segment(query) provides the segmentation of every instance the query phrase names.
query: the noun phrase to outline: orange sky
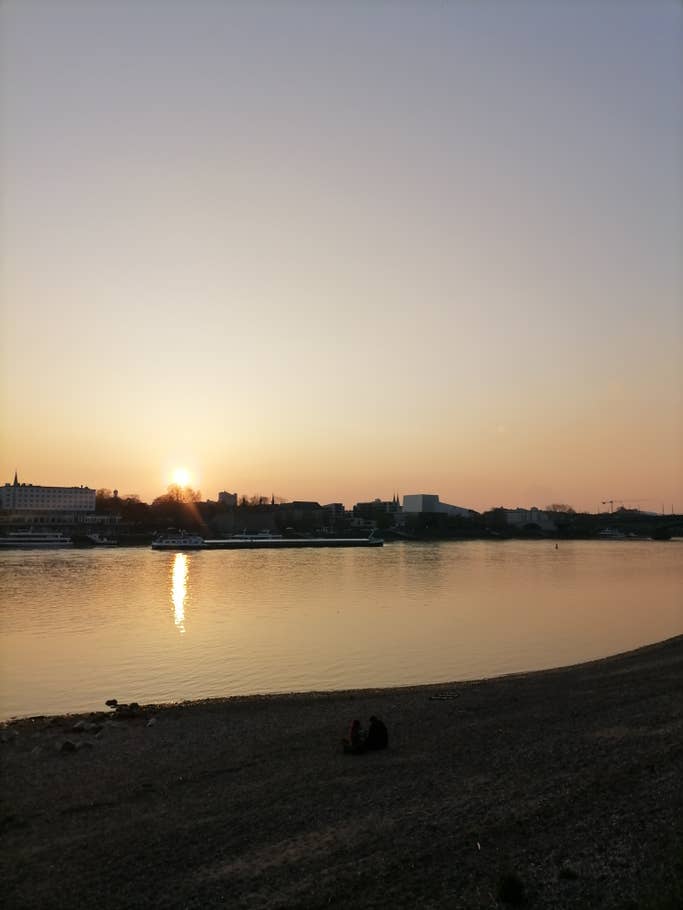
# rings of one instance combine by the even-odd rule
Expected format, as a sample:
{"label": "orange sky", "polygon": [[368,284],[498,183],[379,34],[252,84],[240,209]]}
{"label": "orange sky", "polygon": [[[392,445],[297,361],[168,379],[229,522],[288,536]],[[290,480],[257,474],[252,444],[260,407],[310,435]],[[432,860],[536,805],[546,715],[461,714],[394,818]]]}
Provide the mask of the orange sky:
{"label": "orange sky", "polygon": [[346,503],[413,492],[437,492],[443,501],[479,509],[563,501],[593,512],[605,498],[683,513],[682,118],[680,107],[683,13],[680,4],[580,5],[416,4],[178,4],[42,3],[25,0],[0,6],[1,57],[0,364],[0,479],[49,484],[104,486],[151,499],[165,489],[173,469],[184,465],[207,498],[223,490]]}

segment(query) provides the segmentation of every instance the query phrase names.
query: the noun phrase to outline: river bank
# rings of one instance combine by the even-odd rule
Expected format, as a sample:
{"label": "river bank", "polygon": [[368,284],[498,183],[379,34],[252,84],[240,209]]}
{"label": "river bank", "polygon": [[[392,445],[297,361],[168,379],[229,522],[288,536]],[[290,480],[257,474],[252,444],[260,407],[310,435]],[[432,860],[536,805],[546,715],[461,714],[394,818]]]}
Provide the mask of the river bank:
{"label": "river bank", "polygon": [[[683,754],[683,636],[627,654],[570,668],[471,682],[413,688],[213,700],[117,712],[122,716],[90,715],[24,719],[2,725],[2,894],[6,907],[233,907],[256,908],[377,907],[490,908],[523,899],[528,908],[677,906],[642,902],[672,893],[678,819],[683,815],[680,771]],[[383,717],[390,732],[389,750],[357,756],[343,755],[338,743],[353,716],[366,722],[371,713]]]}

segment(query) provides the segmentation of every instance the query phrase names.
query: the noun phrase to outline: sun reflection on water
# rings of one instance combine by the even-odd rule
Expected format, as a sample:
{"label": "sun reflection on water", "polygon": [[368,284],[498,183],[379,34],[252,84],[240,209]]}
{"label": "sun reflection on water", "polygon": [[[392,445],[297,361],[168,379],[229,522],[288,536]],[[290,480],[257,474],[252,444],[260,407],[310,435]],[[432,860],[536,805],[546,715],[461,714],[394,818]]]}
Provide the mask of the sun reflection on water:
{"label": "sun reflection on water", "polygon": [[174,608],[174,621],[176,626],[181,634],[185,634],[185,601],[187,594],[188,562],[188,558],[186,554],[182,553],[177,553],[174,558],[172,570],[172,584],[171,597]]}

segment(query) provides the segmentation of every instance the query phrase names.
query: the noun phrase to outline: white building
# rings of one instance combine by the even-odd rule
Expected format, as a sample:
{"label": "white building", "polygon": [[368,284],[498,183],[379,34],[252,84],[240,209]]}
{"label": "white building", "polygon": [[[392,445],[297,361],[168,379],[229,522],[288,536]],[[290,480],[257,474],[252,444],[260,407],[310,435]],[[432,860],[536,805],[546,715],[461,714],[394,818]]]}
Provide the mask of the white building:
{"label": "white building", "polygon": [[471,517],[473,511],[466,508],[452,505],[440,502],[438,494],[410,494],[403,497],[403,512],[411,514],[424,513],[444,513],[452,516]]}
{"label": "white building", "polygon": [[12,512],[52,512],[56,511],[74,513],[94,512],[96,505],[96,490],[84,486],[76,487],[67,487],[47,486],[19,483],[15,472],[14,482],[4,484],[0,489],[0,508],[5,511]]}

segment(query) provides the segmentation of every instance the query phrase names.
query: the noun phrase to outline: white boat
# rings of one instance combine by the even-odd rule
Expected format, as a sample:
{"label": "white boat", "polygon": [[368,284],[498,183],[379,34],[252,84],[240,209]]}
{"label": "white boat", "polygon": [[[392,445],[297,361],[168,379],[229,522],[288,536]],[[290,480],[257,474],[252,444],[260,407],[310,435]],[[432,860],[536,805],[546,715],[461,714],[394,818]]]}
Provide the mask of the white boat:
{"label": "white boat", "polygon": [[39,531],[30,529],[11,531],[5,536],[0,537],[0,548],[20,548],[24,549],[45,548],[63,548],[73,546],[73,540],[58,531]]}
{"label": "white boat", "polygon": [[101,536],[99,533],[95,532],[87,535],[87,539],[89,543],[95,546],[118,546],[118,541],[108,538]]}
{"label": "white boat", "polygon": [[195,549],[202,549],[206,547],[205,540],[199,535],[194,534],[181,530],[170,530],[156,536],[151,545],[152,549],[164,550]]}
{"label": "white boat", "polygon": [[626,539],[626,534],[621,531],[617,529],[608,528],[604,528],[598,532],[597,537],[598,539],[617,540],[622,540]]}

